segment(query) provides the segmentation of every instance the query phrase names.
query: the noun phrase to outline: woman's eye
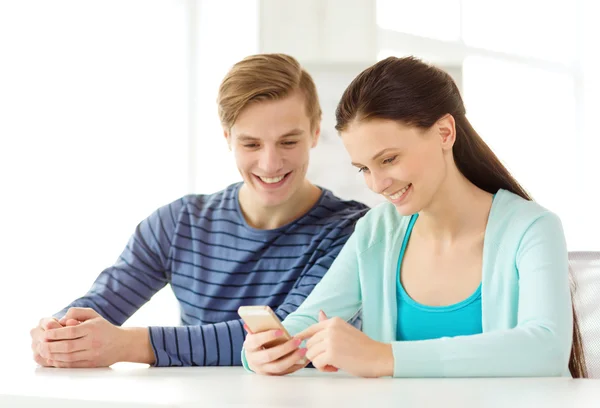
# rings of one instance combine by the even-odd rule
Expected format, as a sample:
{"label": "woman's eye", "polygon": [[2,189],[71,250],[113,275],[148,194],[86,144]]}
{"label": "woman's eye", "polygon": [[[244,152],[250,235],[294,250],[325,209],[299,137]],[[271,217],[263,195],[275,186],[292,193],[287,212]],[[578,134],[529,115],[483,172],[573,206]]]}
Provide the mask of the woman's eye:
{"label": "woman's eye", "polygon": [[366,167],[360,167],[358,171],[360,173],[368,172],[368,168]]}
{"label": "woman's eye", "polygon": [[293,146],[297,144],[299,142],[295,141],[290,141],[286,142],[284,142],[282,143],[286,146]]}
{"label": "woman's eye", "polygon": [[259,145],[254,143],[253,143],[251,144],[245,144],[244,147],[249,148],[255,148]]}
{"label": "woman's eye", "polygon": [[398,156],[395,156],[388,158],[383,161],[383,164],[389,164],[394,162],[397,157]]}

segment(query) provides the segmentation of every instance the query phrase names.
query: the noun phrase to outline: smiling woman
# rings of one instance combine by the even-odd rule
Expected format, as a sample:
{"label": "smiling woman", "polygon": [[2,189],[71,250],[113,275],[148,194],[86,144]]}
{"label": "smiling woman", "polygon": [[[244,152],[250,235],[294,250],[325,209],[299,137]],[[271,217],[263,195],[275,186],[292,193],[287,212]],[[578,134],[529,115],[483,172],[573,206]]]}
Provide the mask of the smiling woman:
{"label": "smiling woman", "polygon": [[[390,201],[371,210],[357,225],[356,230],[326,275],[303,304],[282,323],[293,338],[291,342],[307,340],[305,356],[321,371],[341,369],[358,376],[435,377],[538,376],[587,376],[578,326],[571,302],[566,244],[560,218],[532,200],[469,124],[458,88],[448,73],[414,58],[388,58],[363,71],[345,90],[336,112],[337,128],[354,165],[362,172],[369,188]],[[249,334],[245,347],[246,367],[263,374],[285,374],[301,368],[296,355],[288,355],[289,344],[264,350],[261,344],[272,339],[274,333]],[[362,332],[346,322],[361,310]]]}

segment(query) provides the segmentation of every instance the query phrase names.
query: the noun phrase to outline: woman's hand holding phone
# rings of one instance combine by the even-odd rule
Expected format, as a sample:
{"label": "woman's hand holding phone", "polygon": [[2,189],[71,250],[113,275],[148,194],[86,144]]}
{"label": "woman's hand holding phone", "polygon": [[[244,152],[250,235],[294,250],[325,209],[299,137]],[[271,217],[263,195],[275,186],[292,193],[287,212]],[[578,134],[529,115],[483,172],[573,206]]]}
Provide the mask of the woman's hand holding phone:
{"label": "woman's hand holding phone", "polygon": [[299,347],[302,341],[296,338],[292,338],[281,344],[266,349],[264,344],[273,343],[285,335],[284,331],[280,329],[263,331],[259,333],[252,333],[245,324],[244,327],[248,333],[244,343],[244,348],[247,362],[251,370],[258,374],[271,375],[283,375],[291,373],[303,368],[308,364],[308,360],[305,359],[306,349]]}

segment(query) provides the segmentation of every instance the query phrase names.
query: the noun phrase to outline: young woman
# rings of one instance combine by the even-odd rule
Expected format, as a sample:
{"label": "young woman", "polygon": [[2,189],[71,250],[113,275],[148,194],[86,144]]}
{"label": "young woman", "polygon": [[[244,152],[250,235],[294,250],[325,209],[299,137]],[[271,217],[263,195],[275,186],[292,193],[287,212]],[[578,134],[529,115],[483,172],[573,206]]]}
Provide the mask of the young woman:
{"label": "young woman", "polygon": [[[389,58],[365,70],[347,88],[337,108],[337,127],[353,163],[363,174],[369,188],[389,199],[359,220],[355,231],[332,266],[305,302],[282,323],[295,338],[280,346],[264,350],[263,344],[282,333],[272,331],[247,335],[242,358],[246,367],[257,373],[275,375],[296,371],[310,361],[320,371],[342,370],[358,376],[432,377],[483,376],[586,376],[579,334],[571,303],[566,245],[560,220],[557,216],[533,201],[474,130],[467,119],[459,90],[448,73],[413,58]],[[362,332],[345,322],[362,311]]]}

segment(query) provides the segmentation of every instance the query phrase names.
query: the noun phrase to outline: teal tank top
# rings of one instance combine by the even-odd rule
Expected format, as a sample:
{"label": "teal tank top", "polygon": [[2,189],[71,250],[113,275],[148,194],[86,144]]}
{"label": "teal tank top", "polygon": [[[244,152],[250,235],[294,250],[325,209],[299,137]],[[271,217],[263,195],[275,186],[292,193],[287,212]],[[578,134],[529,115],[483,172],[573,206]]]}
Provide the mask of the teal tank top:
{"label": "teal tank top", "polygon": [[466,299],[456,304],[441,307],[423,305],[413,300],[403,288],[400,277],[402,261],[407,244],[418,214],[411,217],[400,251],[397,269],[397,293],[398,315],[396,337],[398,341],[410,341],[478,334],[482,332],[481,291],[481,283],[473,294]]}

